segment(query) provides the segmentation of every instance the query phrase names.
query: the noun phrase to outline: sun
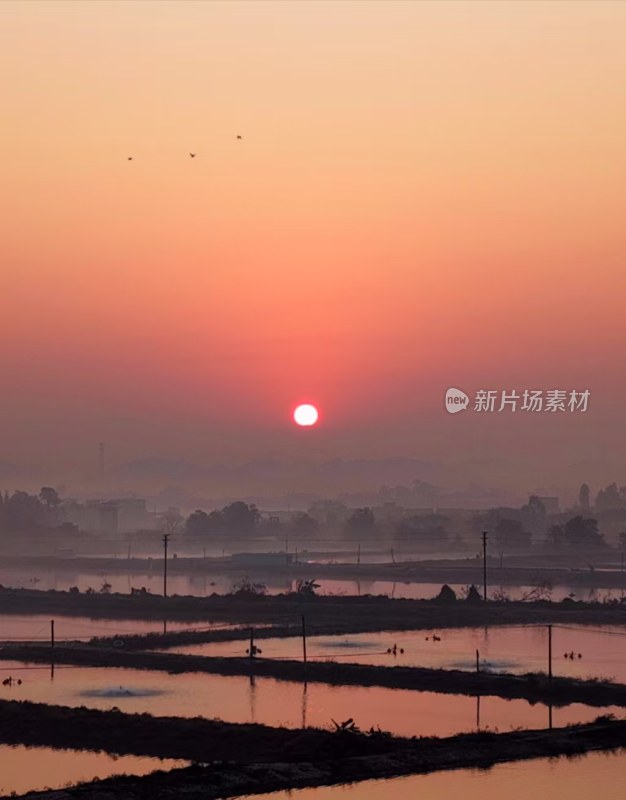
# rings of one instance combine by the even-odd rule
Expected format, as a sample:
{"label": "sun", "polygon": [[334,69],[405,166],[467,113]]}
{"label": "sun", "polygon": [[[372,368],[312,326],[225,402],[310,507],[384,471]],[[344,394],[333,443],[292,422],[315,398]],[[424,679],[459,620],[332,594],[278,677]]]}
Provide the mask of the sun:
{"label": "sun", "polygon": [[297,425],[307,427],[315,425],[317,423],[319,416],[317,408],[310,404],[303,404],[298,406],[297,406],[293,413],[293,419]]}

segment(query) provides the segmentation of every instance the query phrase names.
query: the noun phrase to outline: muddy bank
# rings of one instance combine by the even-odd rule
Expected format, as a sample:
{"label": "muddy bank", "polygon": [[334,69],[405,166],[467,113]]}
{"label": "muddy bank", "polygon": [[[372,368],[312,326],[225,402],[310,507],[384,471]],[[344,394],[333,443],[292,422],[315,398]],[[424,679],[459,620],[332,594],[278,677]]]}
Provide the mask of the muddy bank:
{"label": "muddy bank", "polygon": [[[275,760],[256,764],[238,760],[238,765],[224,763],[192,767],[165,773],[157,773],[143,778],[125,777],[108,779],[67,789],[29,793],[21,797],[45,800],[72,800],[76,798],[91,800],[134,800],[139,797],[179,798],[183,796],[188,800],[206,800],[312,786],[328,785],[451,769],[472,768],[487,768],[498,763],[564,755],[570,756],[596,750],[614,750],[626,746],[626,723],[599,719],[595,723],[551,731],[529,731],[498,734],[488,733],[465,734],[443,739],[402,740],[393,738],[376,744],[382,747],[376,752],[358,752],[359,747],[371,745],[371,738],[348,733],[334,733],[326,735],[336,746],[336,752],[329,757],[327,751],[316,751],[310,741],[306,760],[294,762],[280,754],[280,761]],[[353,739],[349,754],[344,752],[348,739]],[[304,745],[308,730],[293,735],[303,737]]]}
{"label": "muddy bank", "polygon": [[411,740],[382,735],[348,734],[340,735],[321,729],[294,730],[255,724],[238,724],[200,718],[156,717],[146,714],[128,714],[115,710],[104,711],[80,707],[74,708],[21,701],[0,701],[0,741],[9,744],[40,745],[69,749],[102,751],[124,755],[167,757],[203,762],[226,761],[244,764],[273,762],[280,756],[280,760],[292,763],[309,760],[313,752],[321,759],[359,755],[373,755],[406,746]]}
{"label": "muddy bank", "polygon": [[298,624],[303,613],[306,617],[310,634],[323,634],[393,630],[406,630],[528,623],[573,623],[603,625],[626,624],[626,608],[619,603],[611,604],[576,602],[569,600],[557,603],[547,601],[529,602],[494,602],[472,604],[462,600],[445,606],[433,600],[390,599],[384,596],[340,597],[291,594],[271,596],[257,595],[212,595],[208,597],[176,596],[165,598],[152,595],[94,594],[2,588],[0,592],[0,614],[36,614],[131,620],[207,622],[241,624]]}
{"label": "muddy bank", "polygon": [[187,672],[216,674],[228,676],[253,676],[293,682],[314,682],[335,685],[380,687],[435,692],[444,694],[494,696],[506,699],[518,699],[560,706],[576,703],[597,707],[612,706],[626,707],[626,685],[609,682],[558,677],[549,678],[543,674],[514,675],[396,666],[392,667],[320,661],[309,661],[306,666],[300,661],[256,658],[252,663],[248,658],[198,656],[77,646],[56,647],[53,654],[50,648],[34,645],[14,645],[0,649],[0,659],[27,662],[65,664],[96,667],[111,667],[161,671],[176,674]]}

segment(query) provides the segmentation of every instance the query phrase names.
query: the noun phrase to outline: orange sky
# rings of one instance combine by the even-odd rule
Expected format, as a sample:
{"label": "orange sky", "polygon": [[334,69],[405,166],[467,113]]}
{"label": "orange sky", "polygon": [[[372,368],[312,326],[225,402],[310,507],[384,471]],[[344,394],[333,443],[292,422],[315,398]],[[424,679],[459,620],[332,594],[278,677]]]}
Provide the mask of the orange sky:
{"label": "orange sky", "polygon": [[[449,456],[451,447],[467,454],[488,439],[492,452],[533,452],[546,445],[569,459],[623,452],[624,351],[626,142],[626,4],[614,2],[118,2],[0,2],[0,80],[2,84],[0,243],[3,270],[0,416],[3,426],[0,460],[89,468],[98,440],[106,440],[114,461],[158,453],[208,462],[260,457]],[[576,419],[482,419],[444,414],[442,396],[449,384],[463,388],[591,388],[592,409]],[[294,431],[289,412],[300,399],[320,404],[324,424],[316,431]]]}

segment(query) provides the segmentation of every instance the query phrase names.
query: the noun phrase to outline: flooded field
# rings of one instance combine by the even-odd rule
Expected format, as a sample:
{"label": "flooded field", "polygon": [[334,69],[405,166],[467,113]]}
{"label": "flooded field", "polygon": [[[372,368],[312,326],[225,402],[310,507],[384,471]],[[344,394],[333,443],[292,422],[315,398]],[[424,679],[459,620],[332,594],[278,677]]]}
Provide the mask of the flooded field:
{"label": "flooded field", "polygon": [[[163,632],[164,625],[162,621],[122,620],[92,619],[80,616],[72,617],[55,616],[55,639],[59,642],[65,640],[86,640],[96,636],[139,633]],[[50,616],[34,615],[0,614],[0,641],[49,641],[51,626]],[[168,631],[200,627],[205,628],[211,627],[208,622],[198,623],[167,621],[166,626]],[[224,627],[223,622],[220,627]]]}
{"label": "flooded field", "polygon": [[0,795],[9,795],[13,792],[18,794],[47,788],[56,789],[82,782],[124,774],[142,776],[158,770],[165,770],[185,766],[186,762],[182,761],[130,756],[115,756],[110,754],[55,749],[40,747],[11,746],[0,744]]}
{"label": "flooded field", "polygon": [[623,800],[626,777],[626,760],[622,753],[594,753],[573,758],[543,759],[498,765],[489,770],[459,770],[385,780],[369,781],[348,785],[278,792],[264,795],[264,800],[390,800],[414,800],[420,798],[431,800],[448,800],[453,797],[468,800],[526,800],[530,797],[551,798],[558,800],[587,800],[594,796],[609,800]]}
{"label": "flooded field", "polygon": [[[478,728],[505,731],[518,727],[543,728],[550,724],[550,709],[540,704],[532,705],[522,700],[508,700],[492,697],[481,698],[371,687],[343,686],[336,687],[311,683],[307,685],[264,678],[226,677],[198,673],[171,675],[165,673],[105,668],[47,667],[0,661],[0,674],[3,680],[10,676],[12,685],[0,685],[0,698],[103,709],[119,708],[122,712],[147,712],[157,716],[170,716],[218,718],[228,722],[247,723],[253,722],[291,728],[308,727],[333,727],[332,720],[339,722],[351,718],[364,730],[377,727],[402,736],[446,736]],[[625,710],[611,707],[602,709],[577,704],[551,710],[554,727],[591,720],[604,713],[613,713],[620,718],[626,716]]]}
{"label": "flooded field", "polygon": [[[110,591],[129,594],[132,588],[139,589],[145,587],[150,593],[161,594],[163,586],[162,571],[162,561],[154,559],[154,571],[134,574],[94,572],[53,569],[47,570],[38,568],[22,569],[0,569],[0,585],[8,587],[66,591],[75,586],[82,592],[92,589],[97,592],[107,583],[110,587]],[[346,580],[318,579],[319,595],[382,595],[393,598],[418,599],[429,599],[437,595],[442,587],[440,583],[420,583],[373,580]],[[171,572],[168,576],[169,594],[202,596],[231,593],[246,574],[208,574],[182,575]],[[621,596],[619,591],[578,587],[555,586],[550,595],[551,599],[558,601],[572,594],[579,600],[591,600]],[[281,578],[268,576],[257,579],[265,585],[269,595],[296,591],[297,579]],[[504,591],[510,599],[522,599],[536,588],[531,586],[503,586]],[[452,583],[451,587],[460,594],[466,586]],[[501,590],[498,585],[491,593]]]}
{"label": "flooded field", "polygon": [[[307,654],[309,658],[379,665],[398,665],[471,670],[475,669],[477,649],[482,667],[497,671],[519,673],[548,670],[548,626],[537,626],[499,626],[411,632],[368,633],[351,635],[311,637],[307,638]],[[602,677],[626,683],[626,629],[618,627],[591,628],[583,626],[568,626],[554,625],[552,630],[553,662],[554,674],[573,677]],[[258,640],[264,658],[302,658],[302,640],[298,635],[291,638]],[[211,644],[192,645],[175,648],[173,652],[218,656],[243,656],[248,645],[245,641],[235,641]],[[386,652],[396,644],[396,654]]]}

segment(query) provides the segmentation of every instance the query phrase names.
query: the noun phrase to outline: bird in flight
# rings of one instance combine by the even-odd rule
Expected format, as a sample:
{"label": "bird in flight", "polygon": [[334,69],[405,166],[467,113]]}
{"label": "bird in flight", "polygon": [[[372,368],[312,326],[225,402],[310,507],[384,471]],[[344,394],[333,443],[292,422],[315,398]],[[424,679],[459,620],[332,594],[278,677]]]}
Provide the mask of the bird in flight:
{"label": "bird in flight", "polygon": [[242,138],[242,136],[241,135],[237,135],[237,140],[241,140]]}
{"label": "bird in flight", "polygon": [[191,158],[195,158],[196,157],[196,153],[191,153],[190,151],[189,155]]}
{"label": "bird in flight", "polygon": [[126,160],[131,161],[133,160],[133,157],[127,157],[129,158]]}

